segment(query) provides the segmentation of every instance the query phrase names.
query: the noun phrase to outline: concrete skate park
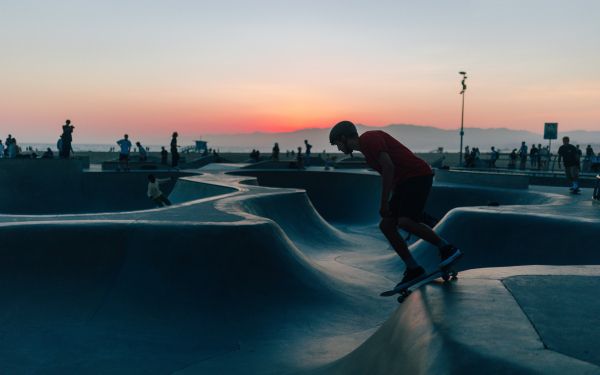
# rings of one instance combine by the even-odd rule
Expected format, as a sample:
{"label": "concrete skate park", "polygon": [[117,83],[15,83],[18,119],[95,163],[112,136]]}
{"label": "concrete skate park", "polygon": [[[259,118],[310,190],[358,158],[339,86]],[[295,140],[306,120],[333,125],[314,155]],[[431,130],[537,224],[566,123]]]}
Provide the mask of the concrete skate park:
{"label": "concrete skate park", "polygon": [[[378,294],[395,285],[402,276],[403,264],[378,231],[379,175],[363,169],[262,169],[259,165],[209,164],[202,168],[182,171],[152,171],[160,178],[171,177],[164,190],[175,205],[155,209],[145,196],[147,171],[97,172],[83,170],[76,162],[63,160],[22,161],[4,180],[0,214],[1,373],[14,374],[428,374],[600,374],[600,303],[594,294],[600,286],[600,206],[591,200],[591,189],[582,189],[582,195],[568,195],[567,188],[533,185],[523,176],[438,170],[426,211],[440,220],[434,230],[463,250],[458,281],[429,283],[408,297],[402,304]],[[421,264],[432,271],[439,261],[436,248],[412,238],[411,250]]]}

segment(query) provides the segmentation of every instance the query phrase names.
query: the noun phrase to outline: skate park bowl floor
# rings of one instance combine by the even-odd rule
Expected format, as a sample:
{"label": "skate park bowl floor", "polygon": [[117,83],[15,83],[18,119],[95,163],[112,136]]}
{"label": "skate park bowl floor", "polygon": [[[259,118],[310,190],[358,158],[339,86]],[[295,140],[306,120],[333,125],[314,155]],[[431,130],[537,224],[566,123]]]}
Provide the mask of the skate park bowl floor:
{"label": "skate park bowl floor", "polygon": [[[165,209],[100,214],[0,217],[0,301],[4,302],[0,318],[0,373],[221,374],[398,374],[414,372],[425,374],[490,373],[598,373],[595,350],[586,358],[584,344],[569,351],[572,340],[598,305],[587,304],[580,293],[578,307],[589,314],[581,318],[572,310],[559,308],[560,315],[580,322],[557,332],[551,328],[562,323],[539,297],[551,286],[565,302],[574,290],[558,286],[563,282],[582,289],[597,286],[579,277],[600,277],[600,271],[593,267],[513,267],[538,261],[559,264],[600,264],[600,253],[588,249],[598,238],[591,207],[560,194],[532,189],[496,189],[436,183],[438,198],[428,207],[442,218],[435,230],[457,242],[466,252],[461,264],[470,270],[461,273],[457,282],[448,285],[435,282],[412,294],[402,306],[378,293],[394,285],[402,275],[403,265],[377,230],[377,202],[362,197],[373,193],[379,197],[379,176],[369,173],[304,171],[274,176],[289,187],[261,186],[260,178],[225,173],[214,166],[197,171],[203,175],[181,178],[169,196],[184,202]],[[412,253],[427,269],[437,265],[437,253],[420,241],[411,246]],[[336,206],[357,201],[359,214],[348,210],[336,215]],[[210,189],[210,198],[186,201],[197,190]],[[587,213],[583,219],[567,215],[564,207]],[[581,241],[582,249],[569,249],[573,235]],[[599,348],[593,334],[583,341]],[[339,201],[326,202],[339,188]],[[364,220],[361,215],[374,208],[376,213]]]}
{"label": "skate park bowl floor", "polygon": [[[156,204],[147,196],[148,171],[114,172],[92,172],[72,171],[57,177],[54,169],[51,176],[42,173],[5,180],[0,186],[0,214],[19,215],[48,215],[114,212],[144,210],[155,208]],[[159,171],[152,171],[156,178],[169,180],[160,185],[161,190],[173,204],[229,193],[234,189],[220,186],[196,183],[191,187],[190,182],[177,177],[191,176],[190,173]]]}

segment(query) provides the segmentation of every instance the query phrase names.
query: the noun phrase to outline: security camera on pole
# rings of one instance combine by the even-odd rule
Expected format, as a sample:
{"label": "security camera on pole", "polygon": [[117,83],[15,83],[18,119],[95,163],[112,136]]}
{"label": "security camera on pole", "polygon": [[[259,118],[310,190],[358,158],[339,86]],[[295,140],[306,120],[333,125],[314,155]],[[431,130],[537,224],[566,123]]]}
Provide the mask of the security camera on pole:
{"label": "security camera on pole", "polygon": [[464,100],[465,94],[467,87],[465,82],[467,78],[466,73],[467,72],[461,71],[459,73],[463,77],[461,82],[462,86],[462,90],[459,94],[463,95],[462,96],[462,103],[461,124],[460,137],[459,160],[459,166],[463,166],[463,154],[462,156],[463,148],[464,125]]}

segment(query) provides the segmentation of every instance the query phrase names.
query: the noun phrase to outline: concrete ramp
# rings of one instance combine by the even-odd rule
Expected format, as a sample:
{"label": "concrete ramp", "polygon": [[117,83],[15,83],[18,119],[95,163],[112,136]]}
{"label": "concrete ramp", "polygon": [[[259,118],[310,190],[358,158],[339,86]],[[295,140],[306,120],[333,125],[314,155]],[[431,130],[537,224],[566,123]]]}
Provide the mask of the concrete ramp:
{"label": "concrete ramp", "polygon": [[239,350],[240,342],[277,335],[278,330],[286,329],[290,335],[303,327],[302,321],[305,311],[328,304],[347,306],[349,302],[336,291],[337,282],[319,270],[287,240],[278,227],[268,222],[245,225],[205,225],[122,223],[73,223],[40,224],[0,226],[0,283],[11,288],[0,288],[0,299],[4,307],[0,315],[0,361],[4,373],[30,373],[38,371],[45,373],[171,373],[208,358]]}
{"label": "concrete ramp", "polygon": [[[490,208],[461,208],[452,210],[436,228],[437,232],[449,241],[458,244],[465,255],[459,264],[459,269],[468,269],[482,267],[497,267],[540,264],[555,265],[600,264],[600,256],[598,222],[587,219],[576,219],[553,215],[536,215],[516,212],[512,210],[503,211]],[[437,260],[437,249],[420,240],[413,248],[413,253],[425,264],[435,264]]]}
{"label": "concrete ramp", "polygon": [[[596,336],[576,334],[588,330],[587,325],[595,325],[598,302],[581,300],[576,308],[572,305],[556,306],[557,301],[571,301],[573,283],[560,284],[560,280],[574,277],[587,286],[596,285],[600,279],[600,268],[542,267],[519,267],[464,273],[459,282],[448,284],[433,284],[422,288],[409,297],[375,333],[351,354],[318,370],[309,373],[314,374],[463,374],[599,374],[600,370],[597,361],[599,351]],[[543,281],[558,280],[553,290],[546,290]],[[555,297],[539,298],[550,293]]]}

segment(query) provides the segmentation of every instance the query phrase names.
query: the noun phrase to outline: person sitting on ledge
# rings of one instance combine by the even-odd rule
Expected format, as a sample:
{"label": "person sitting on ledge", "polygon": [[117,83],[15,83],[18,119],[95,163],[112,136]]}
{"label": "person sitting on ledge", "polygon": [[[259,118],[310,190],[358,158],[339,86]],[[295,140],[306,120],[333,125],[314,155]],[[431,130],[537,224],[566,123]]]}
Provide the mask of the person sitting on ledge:
{"label": "person sitting on ledge", "polygon": [[48,147],[47,149],[42,156],[43,159],[53,159],[54,155],[52,149]]}
{"label": "person sitting on ledge", "polygon": [[438,248],[441,260],[439,268],[450,265],[462,255],[461,251],[436,234],[430,227],[423,223],[424,215],[424,209],[433,181],[433,172],[430,166],[397,140],[385,132],[378,130],[365,132],[359,136],[355,125],[349,121],[342,121],[335,125],[330,132],[329,139],[331,144],[336,146],[343,153],[349,155],[354,151],[359,151],[363,154],[368,165],[379,173],[382,178],[382,187],[379,213],[381,217],[379,227],[393,248],[406,265],[404,276],[396,288],[400,289],[404,287],[427,277],[425,270],[419,265],[410,252],[406,243],[398,231],[398,227],[432,244]]}

